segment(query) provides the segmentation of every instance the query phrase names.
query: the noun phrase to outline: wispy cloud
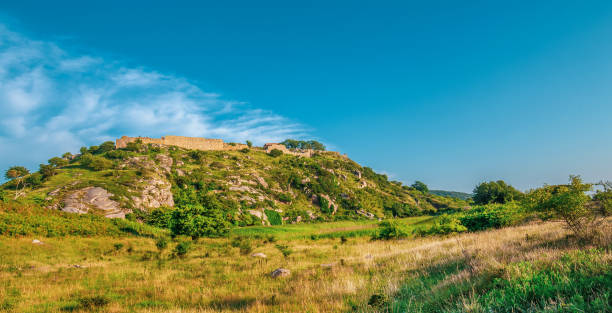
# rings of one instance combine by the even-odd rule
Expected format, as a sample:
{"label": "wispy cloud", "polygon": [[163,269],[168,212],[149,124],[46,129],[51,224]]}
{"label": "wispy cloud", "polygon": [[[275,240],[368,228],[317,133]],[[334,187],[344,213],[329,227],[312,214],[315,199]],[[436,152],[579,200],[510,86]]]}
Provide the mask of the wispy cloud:
{"label": "wispy cloud", "polygon": [[221,138],[231,141],[251,140],[258,144],[304,135],[304,127],[272,112],[253,108],[244,103],[224,99],[221,95],[203,90],[184,78],[167,75],[149,69],[125,67],[120,61],[105,59],[89,55],[75,55],[52,42],[33,40],[0,24],[0,169],[17,163],[31,166],[66,151],[76,151],[81,146],[95,144],[123,135],[161,136],[168,134]]}

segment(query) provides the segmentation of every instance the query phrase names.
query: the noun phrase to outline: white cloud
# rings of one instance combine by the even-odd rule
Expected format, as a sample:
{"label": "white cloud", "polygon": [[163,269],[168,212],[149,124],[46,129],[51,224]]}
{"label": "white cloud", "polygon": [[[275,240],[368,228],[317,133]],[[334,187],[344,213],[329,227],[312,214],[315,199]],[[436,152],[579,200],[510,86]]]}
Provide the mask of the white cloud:
{"label": "white cloud", "polygon": [[205,91],[181,77],[176,77],[141,68],[127,68],[119,62],[86,55],[73,55],[51,42],[34,40],[0,25],[0,168],[6,168],[17,163],[33,167],[51,157],[67,151],[77,151],[80,146],[96,144],[123,135],[156,137],[166,135],[202,136],[242,142],[248,139],[258,144],[303,136],[305,131],[302,126],[272,112],[251,108],[244,103],[224,99],[217,93]]}

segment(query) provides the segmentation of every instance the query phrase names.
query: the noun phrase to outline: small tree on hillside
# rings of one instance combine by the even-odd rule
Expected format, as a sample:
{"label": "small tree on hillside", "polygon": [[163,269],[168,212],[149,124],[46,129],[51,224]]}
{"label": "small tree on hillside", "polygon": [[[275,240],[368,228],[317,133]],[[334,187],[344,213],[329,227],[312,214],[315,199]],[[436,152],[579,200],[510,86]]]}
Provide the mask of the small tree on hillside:
{"label": "small tree on hillside", "polygon": [[540,213],[543,218],[548,219],[559,219],[563,220],[568,228],[579,238],[589,240],[593,239],[600,231],[600,227],[606,217],[610,215],[610,200],[612,197],[612,192],[609,188],[598,194],[593,202],[587,192],[592,190],[593,184],[584,183],[579,176],[570,176],[570,182],[566,185],[560,185],[546,186],[530,191],[527,196],[526,201],[527,207],[536,212]]}
{"label": "small tree on hillside", "polygon": [[59,168],[67,165],[68,163],[68,161],[64,158],[54,157],[50,159],[49,158],[48,163],[51,165],[57,168]]}
{"label": "small tree on hillside", "polygon": [[247,140],[246,143],[249,148],[253,147],[252,146],[252,142],[249,140]]}
{"label": "small tree on hillside", "polygon": [[[23,177],[29,174],[29,170],[26,168],[22,166],[14,166],[10,168],[5,172],[5,178],[10,180],[14,180],[15,182],[15,200],[19,197],[21,190],[25,187],[23,183]],[[21,189],[19,188],[21,185]]]}

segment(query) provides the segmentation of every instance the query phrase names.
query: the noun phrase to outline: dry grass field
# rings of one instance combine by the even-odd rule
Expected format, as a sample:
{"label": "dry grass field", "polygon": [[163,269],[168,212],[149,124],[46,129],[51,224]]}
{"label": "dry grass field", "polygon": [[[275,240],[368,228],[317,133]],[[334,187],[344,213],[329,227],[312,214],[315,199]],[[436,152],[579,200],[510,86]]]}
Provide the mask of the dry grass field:
{"label": "dry grass field", "polygon": [[[92,237],[39,238],[44,244],[33,244],[30,237],[18,238],[0,237],[0,309],[9,312],[261,312],[318,312],[431,311],[431,301],[466,312],[480,312],[477,293],[481,286],[492,279],[513,275],[514,265],[529,262],[545,267],[576,251],[592,251],[574,242],[560,223],[549,222],[446,237],[435,237],[388,241],[371,241],[369,237],[308,239],[274,239],[263,236],[251,240],[251,251],[244,251],[231,245],[231,239],[202,239],[192,244],[192,250],[183,257],[173,256],[174,241],[160,253],[153,239],[133,237]],[[604,278],[609,277],[612,254],[609,249],[598,249],[595,261],[604,271]],[[289,277],[272,278],[269,273],[280,267],[291,270]],[[276,245],[285,245],[293,252],[284,257]],[[255,252],[267,254],[265,259],[251,256]],[[427,292],[415,290],[425,287]]]}

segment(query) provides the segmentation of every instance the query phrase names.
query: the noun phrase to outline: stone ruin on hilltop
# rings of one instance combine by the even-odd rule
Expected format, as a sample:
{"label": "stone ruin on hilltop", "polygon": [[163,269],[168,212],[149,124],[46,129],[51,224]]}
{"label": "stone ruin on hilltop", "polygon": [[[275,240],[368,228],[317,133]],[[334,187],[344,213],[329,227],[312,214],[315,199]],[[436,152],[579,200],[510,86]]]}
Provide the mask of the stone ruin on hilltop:
{"label": "stone ruin on hilltop", "polygon": [[[170,135],[159,138],[139,137],[133,137],[123,136],[116,140],[116,148],[126,148],[128,143],[137,141],[138,140],[145,144],[154,144],[166,146],[176,146],[182,148],[194,150],[210,151],[214,150],[218,151],[241,150],[249,147],[245,144],[235,143],[226,143],[221,139],[212,139],[197,137],[174,136]],[[314,155],[316,151],[311,149],[288,149],[285,145],[278,143],[266,143],[262,149],[268,153],[275,149],[282,151],[285,154],[307,157]],[[339,155],[337,152],[326,152]]]}

